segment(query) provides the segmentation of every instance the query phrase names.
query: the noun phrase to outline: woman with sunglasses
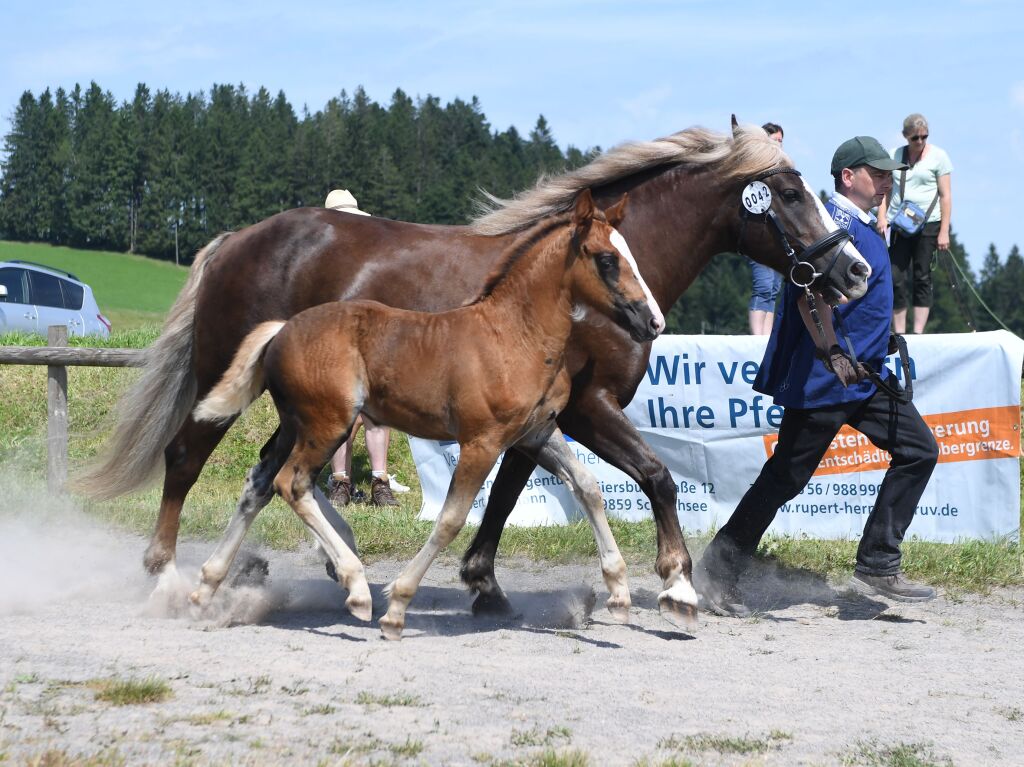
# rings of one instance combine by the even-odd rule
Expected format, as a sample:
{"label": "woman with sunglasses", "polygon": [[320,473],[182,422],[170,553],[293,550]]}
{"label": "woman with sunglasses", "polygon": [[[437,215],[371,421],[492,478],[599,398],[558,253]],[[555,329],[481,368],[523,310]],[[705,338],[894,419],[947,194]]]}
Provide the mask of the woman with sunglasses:
{"label": "woman with sunglasses", "polygon": [[[952,164],[946,152],[933,144],[928,144],[929,132],[927,120],[923,115],[914,112],[904,120],[902,132],[908,143],[891,151],[892,158],[908,165],[910,170],[895,171],[892,190],[879,208],[877,229],[884,238],[891,227],[890,256],[893,269],[894,299],[893,329],[898,333],[906,332],[908,276],[912,275],[913,332],[923,334],[932,302],[931,259],[936,250],[948,251],[950,243],[950,223],[952,207],[951,182]],[[925,213],[925,224],[912,236],[890,223],[897,215],[903,199],[910,201]]]}

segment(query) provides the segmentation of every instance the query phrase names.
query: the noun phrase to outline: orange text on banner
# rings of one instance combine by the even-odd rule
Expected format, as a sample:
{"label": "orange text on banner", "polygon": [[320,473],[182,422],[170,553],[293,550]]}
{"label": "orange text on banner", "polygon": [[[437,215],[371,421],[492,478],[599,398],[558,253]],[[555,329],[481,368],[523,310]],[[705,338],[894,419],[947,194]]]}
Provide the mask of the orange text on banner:
{"label": "orange text on banner", "polygon": [[[939,463],[1014,457],[1020,456],[1020,407],[1016,405],[968,410],[922,416],[934,435],[939,448]],[[891,456],[887,451],[877,448],[864,436],[849,426],[842,426],[815,472],[815,476],[887,469]],[[777,432],[763,437],[766,455],[772,455],[778,442]]]}

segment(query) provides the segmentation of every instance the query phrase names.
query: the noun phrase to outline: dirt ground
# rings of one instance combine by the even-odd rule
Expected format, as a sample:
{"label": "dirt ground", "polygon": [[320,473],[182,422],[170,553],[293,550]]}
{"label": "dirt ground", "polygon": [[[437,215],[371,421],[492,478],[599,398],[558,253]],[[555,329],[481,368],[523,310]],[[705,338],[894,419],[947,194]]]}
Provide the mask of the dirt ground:
{"label": "dirt ground", "polygon": [[[683,634],[656,613],[657,580],[646,566],[630,573],[634,607],[629,626],[610,622],[596,562],[564,566],[500,560],[499,577],[518,611],[502,622],[473,618],[452,557],[435,563],[412,605],[403,642],[382,641],[376,626],[354,621],[314,553],[259,552],[269,560],[269,578],[260,584],[226,586],[216,596],[213,614],[195,620],[183,600],[212,544],[184,542],[180,553],[180,580],[158,583],[141,572],[142,539],[110,532],[67,509],[35,516],[0,514],[0,763],[31,763],[46,755],[128,764],[577,764],[585,754],[591,765],[728,764],[1024,764],[1024,590],[981,596],[944,596],[930,604],[903,606],[862,598],[809,574],[759,569],[746,583],[758,612],[748,621],[702,615],[696,631]],[[102,680],[164,680],[171,692],[163,702],[117,706],[96,698]],[[367,566],[378,618],[386,605],[380,588],[396,574],[400,563],[382,562]]]}

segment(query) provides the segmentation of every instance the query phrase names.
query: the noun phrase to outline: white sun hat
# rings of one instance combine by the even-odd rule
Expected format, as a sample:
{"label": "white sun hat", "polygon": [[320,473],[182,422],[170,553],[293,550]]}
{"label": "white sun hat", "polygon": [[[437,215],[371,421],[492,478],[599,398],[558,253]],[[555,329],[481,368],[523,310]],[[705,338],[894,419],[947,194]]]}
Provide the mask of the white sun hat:
{"label": "white sun hat", "polygon": [[336,189],[329,192],[323,207],[360,215],[370,215],[358,209],[358,204],[354,195],[346,189]]}

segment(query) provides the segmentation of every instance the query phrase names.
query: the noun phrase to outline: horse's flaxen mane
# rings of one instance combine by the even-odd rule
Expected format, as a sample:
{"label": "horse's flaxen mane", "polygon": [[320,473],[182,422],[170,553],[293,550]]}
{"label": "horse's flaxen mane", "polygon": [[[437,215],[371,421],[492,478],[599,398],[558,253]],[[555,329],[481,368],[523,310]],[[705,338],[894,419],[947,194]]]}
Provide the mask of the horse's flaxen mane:
{"label": "horse's flaxen mane", "polygon": [[544,217],[568,210],[583,189],[598,187],[645,170],[667,165],[714,166],[728,178],[741,178],[755,175],[766,170],[792,164],[778,143],[769,139],[763,129],[752,124],[738,127],[735,137],[699,128],[691,128],[654,141],[625,143],[608,151],[581,168],[553,177],[542,177],[534,187],[508,200],[499,199],[484,192],[486,198],[479,203],[481,212],[470,225],[477,234],[492,235],[507,234],[525,229]]}

